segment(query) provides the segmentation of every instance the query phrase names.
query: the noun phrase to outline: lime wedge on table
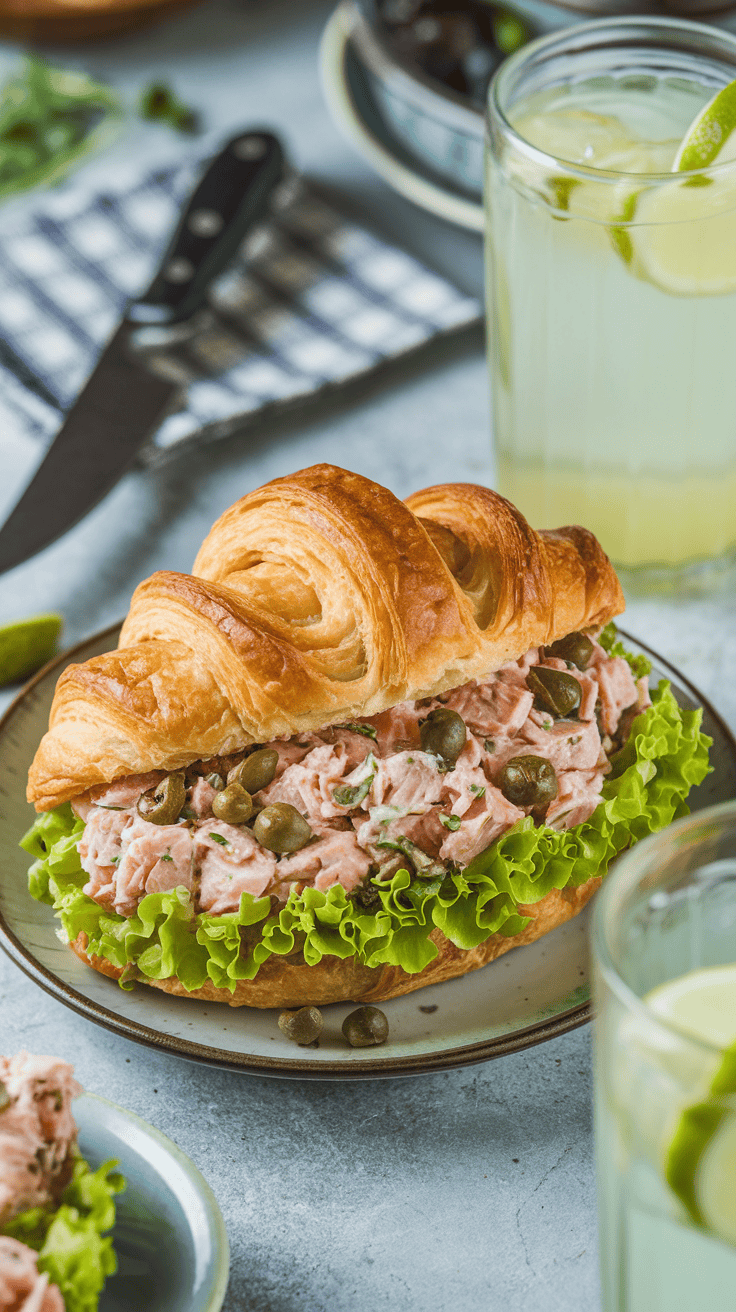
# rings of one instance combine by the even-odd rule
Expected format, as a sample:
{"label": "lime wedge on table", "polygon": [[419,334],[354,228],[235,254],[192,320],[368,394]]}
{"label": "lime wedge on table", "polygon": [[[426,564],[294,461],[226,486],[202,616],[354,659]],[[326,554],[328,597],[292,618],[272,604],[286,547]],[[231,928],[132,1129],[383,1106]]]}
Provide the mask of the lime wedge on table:
{"label": "lime wedge on table", "polygon": [[20,681],[29,676],[52,658],[56,651],[58,638],[62,627],[62,618],[59,614],[49,613],[0,627],[0,686]]}
{"label": "lime wedge on table", "polygon": [[724,295],[736,290],[736,80],[714,96],[696,118],[685,135],[672,163],[672,175],[713,166],[727,166],[714,175],[673,180],[635,194],[634,215],[636,225],[628,230],[632,245],[632,261],[635,273],[672,295]]}
{"label": "lime wedge on table", "polygon": [[682,1111],[666,1155],[665,1174],[668,1183],[696,1224],[732,1244],[736,1244],[736,1041],[736,964],[693,971],[654,990],[645,1000],[649,1007],[681,1031],[715,1046],[723,1046],[724,1053],[706,1097]]}

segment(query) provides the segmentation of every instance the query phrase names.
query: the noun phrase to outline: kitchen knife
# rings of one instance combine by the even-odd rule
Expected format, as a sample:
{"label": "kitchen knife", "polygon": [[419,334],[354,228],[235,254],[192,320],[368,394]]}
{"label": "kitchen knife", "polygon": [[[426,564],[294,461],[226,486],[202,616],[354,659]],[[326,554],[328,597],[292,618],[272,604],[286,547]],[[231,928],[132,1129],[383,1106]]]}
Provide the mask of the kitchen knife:
{"label": "kitchen knife", "polygon": [[0,574],[14,567],[59,538],[101,500],[130,465],[141,447],[156,429],[180,393],[181,385],[151,373],[134,341],[142,326],[165,328],[189,319],[202,304],[210,283],[233,256],[249,229],[263,217],[273,190],[284,176],[284,155],[278,139],[267,131],[249,131],[235,136],[212,161],[187,204],[176,231],[148,291],[127,306],[124,317],[33,478],[0,531]]}

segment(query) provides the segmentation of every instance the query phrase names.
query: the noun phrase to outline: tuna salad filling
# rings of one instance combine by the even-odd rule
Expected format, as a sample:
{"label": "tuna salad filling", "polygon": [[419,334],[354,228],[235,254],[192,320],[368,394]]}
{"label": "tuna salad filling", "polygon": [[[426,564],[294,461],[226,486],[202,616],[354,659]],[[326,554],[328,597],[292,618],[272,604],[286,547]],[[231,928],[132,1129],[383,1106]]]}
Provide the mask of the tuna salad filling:
{"label": "tuna salad filling", "polygon": [[25,1209],[58,1201],[71,1175],[72,1156],[76,1148],[77,1129],[71,1111],[71,1100],[82,1092],[68,1064],[56,1058],[35,1056],[23,1052],[11,1058],[0,1057],[0,1229]]}
{"label": "tuna salad filling", "polygon": [[146,894],[186,888],[197,910],[219,915],[237,910],[242,892],[282,902],[309,886],[325,892],[338,883],[351,895],[371,876],[384,879],[408,860],[416,874],[465,865],[524,817],[563,831],[587,820],[597,806],[622,723],[650,705],[647,676],[636,681],[626,660],[587,640],[584,667],[536,648],[479,682],[472,682],[434,699],[403,703],[377,716],[266,744],[256,749],[271,781],[249,793],[236,781],[246,755],[198,762],[178,776],[174,812],[147,816],[165,796],[166,775],[159,773],[125,778],[76,798],[71,807],[86,825],[79,844],[81,864],[88,877],[83,891],[101,906],[130,918]]}
{"label": "tuna salad filling", "polygon": [[38,1254],[28,1246],[15,1239],[0,1234],[0,1309],[4,1312],[65,1312],[64,1302],[58,1286],[49,1283],[48,1273],[40,1273],[37,1264]]}
{"label": "tuna salad filling", "polygon": [[527,922],[524,910],[550,892],[603,874],[618,851],[687,811],[686,793],[707,774],[707,740],[699,731],[701,712],[681,710],[665,681],[649,696],[647,658],[626,652],[611,625],[597,639],[579,632],[507,664],[488,676],[433,698],[400,704],[378,715],[251,747],[238,754],[196,762],[183,770],[128,777],[103,785],[40,817],[21,843],[36,859],[28,877],[32,895],[55,906],[65,937],[122,969],[122,985],[175,975],[191,991],[208,980],[232,991],[238,979],[253,978],[270,954],[295,954],[312,966],[325,955],[356,956],[367,965],[392,964],[418,972],[437,954],[429,935],[437,927],[462,950],[481,944],[491,933],[518,934]]}
{"label": "tuna salad filling", "polygon": [[111,1239],[102,1234],[112,1226],[116,1214],[112,1197],[123,1185],[108,1161],[93,1173],[77,1148],[77,1130],[71,1107],[72,1100],[84,1091],[73,1077],[72,1067],[58,1058],[21,1053],[9,1058],[0,1056],[0,1309],[4,1312],[92,1312],[107,1275],[116,1269]]}

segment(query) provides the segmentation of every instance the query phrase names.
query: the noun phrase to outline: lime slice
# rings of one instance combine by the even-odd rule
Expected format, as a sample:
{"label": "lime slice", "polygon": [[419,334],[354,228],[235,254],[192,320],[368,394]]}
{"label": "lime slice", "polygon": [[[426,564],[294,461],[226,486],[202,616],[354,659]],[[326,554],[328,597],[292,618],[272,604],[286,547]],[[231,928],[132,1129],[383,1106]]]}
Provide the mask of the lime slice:
{"label": "lime slice", "polygon": [[665,1157],[665,1178],[695,1224],[731,1244],[736,1244],[736,1043],[733,1038],[736,1027],[736,964],[693,971],[654,990],[645,1000],[649,1007],[683,1032],[725,1050],[706,1097],[682,1111]]}
{"label": "lime slice", "polygon": [[[634,138],[618,117],[580,109],[564,108],[557,110],[529,113],[514,120],[515,131],[534,146],[557,159],[605,173],[630,174],[668,171],[678,143],[674,141],[651,142]],[[616,179],[547,174],[533,161],[515,157],[508,166],[527,189],[537,193],[556,211],[604,223],[625,222],[631,217],[631,182]],[[625,237],[622,242],[617,235],[624,230],[612,229],[618,251],[629,263],[630,255]]]}
{"label": "lime slice", "polygon": [[56,651],[58,638],[62,628],[62,617],[54,612],[0,627],[0,686],[21,681],[29,676],[52,658]]}
{"label": "lime slice", "polygon": [[[736,291],[736,163],[733,168],[723,168],[718,174],[673,181],[639,192],[634,206],[636,226],[629,230],[633,271],[669,294],[683,296],[723,295]],[[736,161],[736,80],[714,96],[687,130],[670,169],[675,174]]]}
{"label": "lime slice", "polygon": [[736,163],[721,176],[703,180],[707,185],[694,185],[697,175],[683,181],[660,183],[650,190],[641,191],[636,199],[634,224],[627,229],[632,248],[632,271],[669,294],[679,296],[701,296],[724,295],[736,291]]}
{"label": "lime slice", "polygon": [[672,166],[673,171],[689,171],[708,167],[713,164],[736,159],[736,79],[714,96],[697,116],[683,139]]}
{"label": "lime slice", "polygon": [[696,969],[655,988],[643,999],[649,1008],[679,1030],[690,1035],[697,1040],[724,1050],[733,1042],[736,1034],[736,963]]}
{"label": "lime slice", "polygon": [[[667,1157],[665,1172],[667,1183],[683,1204],[694,1222],[732,1244],[736,1245],[736,1097],[726,1097],[724,1092],[687,1108],[682,1114]],[[736,1095],[736,1043],[725,1054],[722,1065],[714,1082],[714,1090],[720,1085],[729,1085],[728,1093]]]}

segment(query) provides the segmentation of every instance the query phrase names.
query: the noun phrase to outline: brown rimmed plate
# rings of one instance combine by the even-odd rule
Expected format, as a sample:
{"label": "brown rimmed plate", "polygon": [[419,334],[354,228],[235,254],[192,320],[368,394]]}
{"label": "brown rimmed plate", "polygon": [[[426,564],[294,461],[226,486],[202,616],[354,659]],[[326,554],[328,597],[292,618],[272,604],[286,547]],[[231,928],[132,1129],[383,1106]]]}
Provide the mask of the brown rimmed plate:
{"label": "brown rimmed plate", "polygon": [[[57,922],[49,907],[34,901],[27,892],[28,857],[17,845],[35,815],[24,799],[27,770],[46,726],[56,680],[64,667],[114,648],[119,630],[118,625],[82,643],[47,666],[22,691],[0,723],[0,944],[15,963],[44,990],[92,1021],[137,1042],[213,1066],[259,1074],[302,1079],[357,1079],[411,1075],[465,1066],[521,1050],[574,1029],[590,1019],[588,972],[588,918],[585,912],[530,946],[512,951],[479,971],[381,1004],[391,1026],[388,1044],[378,1049],[349,1049],[340,1035],[349,1004],[324,1007],[325,1029],[318,1048],[299,1049],[282,1036],[276,1024],[276,1012],[227,1007],[171,997],[141,985],[129,993],[82,964],[56,936]],[[692,810],[736,797],[736,740],[716,712],[694,687],[656,653],[627,637],[631,649],[645,652],[654,661],[654,678],[669,678],[683,707],[702,706],[704,730],[713,738],[712,773],[690,796]]]}

